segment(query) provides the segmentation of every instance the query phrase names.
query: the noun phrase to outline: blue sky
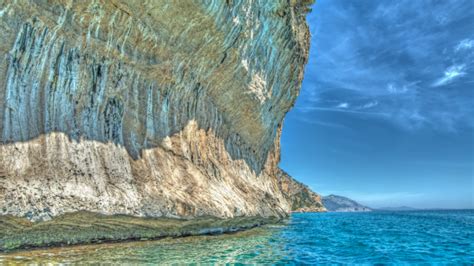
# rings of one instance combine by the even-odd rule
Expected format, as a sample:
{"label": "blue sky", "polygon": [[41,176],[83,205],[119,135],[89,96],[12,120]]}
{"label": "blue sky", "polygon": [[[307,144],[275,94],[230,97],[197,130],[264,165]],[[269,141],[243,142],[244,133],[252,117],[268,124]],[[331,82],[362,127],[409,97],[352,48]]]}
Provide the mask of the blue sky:
{"label": "blue sky", "polygon": [[373,207],[409,205],[424,208],[474,208],[474,0],[430,1],[396,0],[374,1],[318,0],[308,18],[312,35],[310,55],[301,92],[296,104],[285,119],[282,140],[282,161],[280,166],[293,176],[323,195],[332,193],[347,196]]}

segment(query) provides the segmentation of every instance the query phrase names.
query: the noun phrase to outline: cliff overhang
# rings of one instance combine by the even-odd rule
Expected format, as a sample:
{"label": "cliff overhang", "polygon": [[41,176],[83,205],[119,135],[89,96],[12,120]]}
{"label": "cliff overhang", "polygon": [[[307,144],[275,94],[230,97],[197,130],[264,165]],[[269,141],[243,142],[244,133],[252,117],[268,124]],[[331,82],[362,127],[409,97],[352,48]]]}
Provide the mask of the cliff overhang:
{"label": "cliff overhang", "polygon": [[[292,106],[298,94],[308,56],[309,33],[304,17],[310,1],[174,1],[155,0],[149,1],[66,1],[0,0],[0,91],[0,214],[26,218],[32,221],[46,221],[65,214],[86,211],[103,215],[124,215],[165,219],[192,219],[208,216],[223,219],[242,217],[260,217],[269,219],[286,217],[295,205],[314,204],[318,198],[295,184],[296,189],[284,190],[293,179],[282,176],[278,165],[280,154],[279,140],[284,116]],[[299,195],[306,195],[306,200],[292,201]]]}

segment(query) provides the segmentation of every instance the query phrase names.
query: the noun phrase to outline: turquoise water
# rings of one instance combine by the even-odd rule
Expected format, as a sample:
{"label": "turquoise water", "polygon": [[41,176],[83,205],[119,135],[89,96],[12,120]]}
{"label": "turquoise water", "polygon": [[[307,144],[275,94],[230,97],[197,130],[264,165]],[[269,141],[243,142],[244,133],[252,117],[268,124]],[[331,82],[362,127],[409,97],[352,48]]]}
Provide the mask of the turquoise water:
{"label": "turquoise water", "polygon": [[398,212],[348,213],[318,213],[294,214],[286,225],[269,226],[235,234],[214,236],[206,236],[113,244],[95,245],[28,251],[0,256],[0,262],[22,262],[95,263],[99,262],[112,264],[121,263],[153,264],[160,263],[188,263],[192,262],[209,263],[273,263],[292,264],[337,263],[362,264],[385,263],[399,264],[404,263],[416,264],[421,263],[474,263],[474,211],[420,211]]}

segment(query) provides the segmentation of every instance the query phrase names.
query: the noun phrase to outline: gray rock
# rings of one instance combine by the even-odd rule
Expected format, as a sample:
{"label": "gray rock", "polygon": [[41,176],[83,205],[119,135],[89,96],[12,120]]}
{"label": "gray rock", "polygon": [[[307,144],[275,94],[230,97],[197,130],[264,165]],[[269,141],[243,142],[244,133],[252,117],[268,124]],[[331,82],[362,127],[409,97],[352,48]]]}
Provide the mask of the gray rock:
{"label": "gray rock", "polygon": [[322,199],[323,204],[328,211],[333,212],[363,212],[372,211],[372,209],[368,207],[362,205],[357,202],[346,197],[335,195],[331,195],[327,196],[324,196]]}
{"label": "gray rock", "polygon": [[278,179],[279,141],[283,117],[293,104],[298,94],[308,56],[309,32],[305,20],[308,1],[174,1],[154,0],[145,2],[133,0],[103,1],[66,1],[0,0],[0,188],[0,213],[28,217],[33,221],[50,218],[64,213],[84,210],[106,214],[185,218],[208,215],[218,217],[253,216],[285,216],[291,209],[291,203],[280,188]]}

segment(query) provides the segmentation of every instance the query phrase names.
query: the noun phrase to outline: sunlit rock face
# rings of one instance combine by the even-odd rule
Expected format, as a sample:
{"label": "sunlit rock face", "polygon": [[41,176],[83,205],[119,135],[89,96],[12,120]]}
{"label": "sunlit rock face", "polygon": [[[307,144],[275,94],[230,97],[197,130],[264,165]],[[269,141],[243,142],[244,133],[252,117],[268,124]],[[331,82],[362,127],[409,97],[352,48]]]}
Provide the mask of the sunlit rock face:
{"label": "sunlit rock face", "polygon": [[286,197],[289,204],[292,212],[323,212],[327,211],[322,201],[322,197],[318,194],[314,192],[307,186],[295,180],[285,172],[281,169],[277,174],[281,189],[283,193]]}
{"label": "sunlit rock face", "polygon": [[27,217],[33,220],[47,219],[58,214],[80,210],[96,211],[107,214],[128,214],[142,216],[191,217],[209,215],[220,217],[232,217],[245,215],[282,216],[292,208],[282,190],[278,179],[279,139],[282,120],[297,96],[308,54],[309,34],[305,21],[306,1],[167,1],[163,0],[137,1],[128,0],[100,1],[32,0],[0,1],[0,142],[0,213]]}

